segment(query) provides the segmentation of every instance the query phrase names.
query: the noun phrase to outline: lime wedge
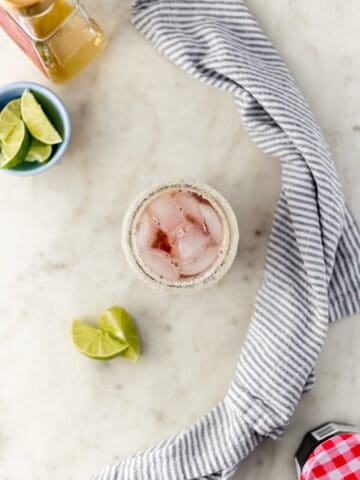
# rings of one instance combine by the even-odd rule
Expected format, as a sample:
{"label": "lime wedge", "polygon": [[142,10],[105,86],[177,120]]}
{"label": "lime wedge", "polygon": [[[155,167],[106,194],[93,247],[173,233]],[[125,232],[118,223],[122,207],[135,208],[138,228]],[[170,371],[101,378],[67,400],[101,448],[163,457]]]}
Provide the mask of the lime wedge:
{"label": "lime wedge", "polygon": [[9,102],[6,106],[6,108],[10,111],[20,119],[21,119],[21,98],[17,98]]}
{"label": "lime wedge", "polygon": [[101,314],[99,318],[99,327],[116,339],[128,343],[128,348],[120,353],[123,357],[133,362],[137,362],[140,356],[140,344],[138,332],[135,324],[132,318],[125,310],[120,307],[115,306],[108,309]]}
{"label": "lime wedge", "polygon": [[34,138],[32,138],[29,151],[27,153],[25,160],[27,162],[38,162],[42,163],[48,160],[52,152],[52,146],[41,142]]}
{"label": "lime wedge", "polygon": [[21,99],[21,111],[23,120],[33,137],[34,137],[41,142],[47,144],[57,144],[62,142],[62,138],[53,126],[34,96],[29,90],[25,90]]}
{"label": "lime wedge", "polygon": [[4,141],[12,131],[19,121],[19,117],[16,116],[9,108],[9,104],[1,111],[0,116],[0,141]]}
{"label": "lime wedge", "polygon": [[78,350],[83,354],[91,358],[102,360],[110,359],[122,352],[128,347],[128,343],[116,339],[106,332],[98,328],[95,328],[75,319],[73,323],[72,332],[73,340]]}
{"label": "lime wedge", "polygon": [[2,161],[1,168],[9,168],[14,167],[21,163],[24,160],[30,145],[30,140],[29,135],[25,127],[24,123],[19,119],[18,122],[11,132],[2,143]]}
{"label": "lime wedge", "polygon": [[5,167],[8,162],[8,161],[5,155],[4,154],[2,148],[0,151],[0,168],[5,168]]}

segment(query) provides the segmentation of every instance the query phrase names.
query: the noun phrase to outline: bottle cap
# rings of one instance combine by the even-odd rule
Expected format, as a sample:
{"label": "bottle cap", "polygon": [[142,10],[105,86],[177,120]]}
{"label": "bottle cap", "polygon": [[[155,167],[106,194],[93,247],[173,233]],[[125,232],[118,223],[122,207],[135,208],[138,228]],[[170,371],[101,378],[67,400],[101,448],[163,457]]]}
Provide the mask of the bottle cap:
{"label": "bottle cap", "polygon": [[306,434],[301,443],[295,455],[295,463],[299,480],[334,479],[360,479],[360,429],[354,426],[335,422],[330,422],[320,426]]}
{"label": "bottle cap", "polygon": [[300,480],[333,479],[344,479],[351,478],[356,479],[360,478],[360,435],[352,433],[343,433],[327,440],[318,446],[310,456],[305,464],[301,475]]}
{"label": "bottle cap", "polygon": [[32,16],[37,15],[43,12],[49,8],[54,2],[54,0],[0,0],[0,3],[6,8],[17,12],[21,15],[26,16]]}

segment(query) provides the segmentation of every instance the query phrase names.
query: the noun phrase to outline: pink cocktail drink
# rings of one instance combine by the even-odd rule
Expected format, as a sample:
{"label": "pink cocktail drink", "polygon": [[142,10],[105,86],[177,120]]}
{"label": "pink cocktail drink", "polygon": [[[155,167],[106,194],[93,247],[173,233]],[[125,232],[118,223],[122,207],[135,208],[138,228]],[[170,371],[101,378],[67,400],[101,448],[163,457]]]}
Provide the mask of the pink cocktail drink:
{"label": "pink cocktail drink", "polygon": [[192,293],[215,284],[223,277],[230,268],[236,256],[239,236],[237,221],[233,211],[226,199],[216,190],[208,185],[191,181],[178,180],[156,185],[138,195],[129,206],[123,221],[122,244],[127,261],[135,273],[149,286],[168,293]]}
{"label": "pink cocktail drink", "polygon": [[136,241],[139,254],[143,262],[149,270],[163,279],[172,282],[184,281],[202,275],[213,267],[221,255],[224,237],[224,225],[217,211],[209,201],[198,193],[181,188],[176,188],[161,192],[147,204],[139,218],[136,227]]}

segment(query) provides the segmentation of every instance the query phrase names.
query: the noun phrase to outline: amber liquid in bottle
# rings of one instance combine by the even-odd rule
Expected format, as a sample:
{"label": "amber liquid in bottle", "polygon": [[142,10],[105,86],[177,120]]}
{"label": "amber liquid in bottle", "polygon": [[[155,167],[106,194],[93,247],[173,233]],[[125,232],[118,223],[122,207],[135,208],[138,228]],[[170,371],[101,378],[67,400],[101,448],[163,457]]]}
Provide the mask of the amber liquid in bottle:
{"label": "amber liquid in bottle", "polygon": [[87,13],[77,0],[49,0],[43,2],[43,8],[36,8],[8,9],[0,13],[0,23],[10,35],[37,65],[56,83],[63,83],[78,73],[98,55],[102,52],[107,43],[104,34],[98,25]]}

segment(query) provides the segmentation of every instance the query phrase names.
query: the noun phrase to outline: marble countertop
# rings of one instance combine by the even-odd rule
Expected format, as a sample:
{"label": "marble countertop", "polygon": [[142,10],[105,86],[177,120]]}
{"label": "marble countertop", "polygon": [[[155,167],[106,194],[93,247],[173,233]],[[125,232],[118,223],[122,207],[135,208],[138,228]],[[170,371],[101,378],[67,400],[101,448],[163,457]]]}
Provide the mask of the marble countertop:
{"label": "marble countertop", "polygon": [[[75,129],[71,147],[59,165],[42,176],[22,179],[0,174],[0,372],[0,480],[87,480],[108,464],[144,448],[186,426],[215,405],[226,392],[249,322],[256,292],[262,280],[265,250],[280,184],[279,162],[260,153],[243,129],[231,97],[197,82],[164,59],[131,27],[130,0],[87,1],[110,34],[110,44],[103,56],[72,83],[54,88],[69,106]],[[217,288],[189,297],[164,296],[146,287],[131,273],[121,249],[121,220],[130,201],[144,188],[170,177],[187,176],[212,184],[226,196],[236,211],[240,227],[240,244],[236,263]],[[279,0],[272,2],[248,0],[249,6],[284,57],[318,118],[333,152],[348,202],[360,221],[360,45],[358,38],[360,7],[356,1],[329,0]],[[347,319],[332,327],[317,368],[318,381],[314,390],[303,399],[282,442],[267,441],[241,465],[236,480],[287,480],[295,477],[292,455],[306,429],[332,418],[360,424],[359,399],[360,395],[359,354],[360,317]],[[94,362],[78,354],[71,343],[70,328],[73,318],[93,319],[110,304],[122,304],[135,316],[142,336],[144,355],[137,367],[118,359],[108,363]],[[48,83],[6,36],[0,31],[0,85],[21,79]]]}

